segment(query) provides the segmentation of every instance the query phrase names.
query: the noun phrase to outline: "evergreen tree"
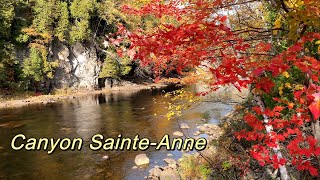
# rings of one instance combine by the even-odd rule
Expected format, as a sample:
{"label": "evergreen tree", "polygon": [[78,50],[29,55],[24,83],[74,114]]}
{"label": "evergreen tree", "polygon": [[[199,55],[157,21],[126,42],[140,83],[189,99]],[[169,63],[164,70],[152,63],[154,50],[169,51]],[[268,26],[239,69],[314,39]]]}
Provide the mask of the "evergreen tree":
{"label": "evergreen tree", "polygon": [[120,77],[125,75],[129,73],[131,69],[131,65],[130,67],[131,62],[130,58],[127,57],[119,58],[114,57],[112,58],[108,56],[107,56],[103,64],[102,70],[101,71],[99,75],[100,78],[110,78],[119,79]]}
{"label": "evergreen tree", "polygon": [[[128,28],[134,28],[141,23],[146,23],[137,16],[127,16],[122,12],[121,7],[124,4],[132,4],[137,7],[149,1],[134,2],[123,0],[74,0],[70,1],[62,0],[2,0],[0,6],[0,89],[15,89],[16,85],[27,84],[32,87],[37,84],[44,83],[54,76],[54,71],[58,64],[56,61],[52,62],[48,60],[49,53],[54,42],[62,42],[68,46],[77,42],[92,41],[95,45],[103,62],[103,66],[100,77],[107,77],[118,78],[125,75],[131,70],[132,58],[127,57],[119,58],[114,48],[107,47],[101,48],[105,42],[105,35],[111,33],[116,33],[118,23],[124,24]],[[29,56],[20,63],[14,55],[21,50],[29,52]],[[128,48],[131,45],[127,43],[119,45],[124,48]],[[116,56],[118,58],[109,58]]]}
{"label": "evergreen tree", "polygon": [[94,9],[96,2],[93,0],[75,0],[71,3],[70,10],[71,16],[74,20],[74,23],[71,29],[70,35],[70,39],[71,43],[74,43],[78,41],[82,41],[88,38],[91,32],[90,28],[90,17],[91,19],[90,13],[92,13]]}
{"label": "evergreen tree", "polygon": [[30,51],[30,56],[24,61],[23,72],[26,77],[31,77],[36,81],[38,82],[43,80],[44,66],[43,60],[39,51],[35,48],[31,48]]}
{"label": "evergreen tree", "polygon": [[3,88],[8,89],[13,88],[13,84],[15,80],[16,76],[16,71],[15,71],[18,63],[15,58],[13,51],[14,50],[14,46],[11,42],[11,33],[12,25],[14,18],[15,15],[14,10],[14,1],[12,0],[3,0],[5,1],[0,3],[0,88]]}
{"label": "evergreen tree", "polygon": [[54,35],[61,41],[66,41],[68,38],[68,32],[70,27],[69,16],[68,4],[65,2],[59,2],[57,5],[57,10],[58,10],[57,14],[57,18],[58,22],[54,32],[55,32]]}

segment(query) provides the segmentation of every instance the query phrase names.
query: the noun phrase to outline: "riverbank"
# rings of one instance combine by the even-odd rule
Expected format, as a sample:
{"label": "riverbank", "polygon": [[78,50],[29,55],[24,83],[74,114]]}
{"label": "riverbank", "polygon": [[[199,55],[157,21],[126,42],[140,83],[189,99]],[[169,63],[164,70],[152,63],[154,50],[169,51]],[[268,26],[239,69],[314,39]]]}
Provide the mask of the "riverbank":
{"label": "riverbank", "polygon": [[77,98],[89,95],[93,95],[97,94],[114,92],[125,91],[134,91],[148,89],[158,89],[163,88],[168,86],[169,84],[152,83],[146,84],[137,84],[129,83],[124,85],[106,89],[98,90],[61,90],[63,89],[58,90],[53,94],[45,95],[41,95],[26,93],[25,95],[21,95],[18,97],[1,97],[0,100],[0,109],[13,108],[17,108],[29,105],[36,104],[45,104],[58,102],[64,100]]}
{"label": "riverbank", "polygon": [[[236,173],[232,169],[234,165],[230,161],[230,157],[235,154],[232,150],[228,149],[233,140],[229,135],[231,131],[229,123],[238,118],[242,117],[243,106],[242,106],[249,94],[247,89],[242,89],[241,93],[235,87],[229,86],[231,87],[224,87],[210,94],[198,108],[207,115],[207,118],[202,120],[205,124],[195,124],[198,126],[190,126],[190,129],[186,131],[181,127],[182,132],[185,137],[192,137],[196,139],[200,137],[203,137],[207,139],[207,147],[202,151],[184,152],[180,158],[176,159],[168,157],[163,160],[166,164],[165,166],[154,166],[149,172],[148,179],[174,179],[172,180],[185,179],[225,179],[229,176],[233,177]],[[221,113],[221,108],[217,103],[213,106],[209,104],[213,102],[230,103],[233,104],[233,108],[231,109],[225,114]],[[198,91],[203,91],[203,88],[198,87]],[[213,121],[210,119],[215,119],[218,121]]]}
{"label": "riverbank", "polygon": [[148,179],[158,180],[165,179],[177,180],[182,179],[213,179],[211,167],[213,162],[217,163],[217,159],[219,161],[224,157],[222,157],[224,153],[219,148],[215,143],[224,133],[224,129],[214,124],[204,124],[196,127],[197,131],[194,135],[194,138],[198,138],[200,134],[207,139],[207,146],[205,150],[197,152],[192,153],[184,152],[183,153],[182,157],[177,160],[177,161],[169,157],[164,159],[164,162],[168,165],[164,166],[156,166],[149,171]]}

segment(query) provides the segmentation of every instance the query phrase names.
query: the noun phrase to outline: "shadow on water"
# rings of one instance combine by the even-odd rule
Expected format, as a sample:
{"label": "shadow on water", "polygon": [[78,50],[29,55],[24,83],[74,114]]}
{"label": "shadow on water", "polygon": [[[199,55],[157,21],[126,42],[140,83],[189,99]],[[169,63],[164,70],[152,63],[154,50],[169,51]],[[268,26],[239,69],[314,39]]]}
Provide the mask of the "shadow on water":
{"label": "shadow on water", "polygon": [[[168,120],[162,116],[154,116],[155,113],[164,112],[166,106],[162,103],[155,104],[154,100],[159,102],[164,101],[162,94],[163,91],[170,91],[175,88],[170,87],[166,89],[134,91],[135,92],[121,91],[112,93],[89,96],[53,104],[30,106],[12,110],[4,110],[0,111],[0,178],[15,179],[143,179],[143,177],[148,175],[148,170],[155,165],[164,165],[163,159],[170,153],[177,159],[181,156],[181,151],[173,151],[169,152],[165,150],[156,151],[153,147],[144,152],[150,157],[150,165],[136,169],[131,169],[134,165],[134,157],[142,151],[107,151],[101,150],[97,151],[93,151],[89,149],[91,138],[94,134],[101,134],[105,137],[117,137],[119,133],[124,137],[133,137],[138,134],[140,138],[145,137],[149,138],[151,142],[159,141],[166,134],[171,134],[179,129],[177,120]],[[13,137],[20,133],[24,134],[27,138],[33,137],[38,138],[72,138],[79,137],[84,140],[82,151],[67,151],[57,150],[49,156],[46,151],[25,151],[27,150],[16,151],[12,150],[10,144]],[[193,112],[185,117],[185,121],[191,124],[201,123],[199,112]],[[103,157],[106,155],[110,157],[107,161]],[[229,111],[231,106],[227,106],[225,111]]]}

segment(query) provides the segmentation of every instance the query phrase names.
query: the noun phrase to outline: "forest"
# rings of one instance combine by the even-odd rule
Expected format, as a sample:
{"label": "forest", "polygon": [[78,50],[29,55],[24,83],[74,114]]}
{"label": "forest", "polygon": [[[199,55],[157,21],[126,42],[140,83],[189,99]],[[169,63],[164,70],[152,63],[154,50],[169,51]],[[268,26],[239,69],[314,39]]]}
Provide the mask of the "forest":
{"label": "forest", "polygon": [[[74,56],[81,67],[83,56],[93,58],[96,63],[91,87],[98,88],[99,80],[144,78],[156,82],[167,82],[188,85],[199,83],[206,85],[207,90],[194,94],[181,90],[165,95],[173,101],[168,106],[167,119],[179,118],[183,111],[202,98],[224,86],[233,86],[240,91],[248,88],[249,94],[245,101],[237,110],[232,120],[225,122],[224,126],[226,133],[217,143],[226,149],[229,158],[203,162],[209,170],[198,169],[202,175],[195,173],[184,173],[183,179],[195,177],[202,179],[203,172],[219,179],[236,179],[240,177],[250,179],[249,175],[264,174],[258,178],[267,177],[271,179],[315,179],[319,178],[320,162],[320,0],[137,0],[133,1],[119,0],[3,0],[0,6],[0,88],[2,93],[18,91],[29,91],[47,94],[62,87],[73,88],[80,88],[81,82],[77,86],[58,78],[72,74],[81,81],[74,63],[68,73],[61,58],[64,52],[59,50],[62,46],[67,50],[68,58]],[[78,54],[75,49],[85,49]],[[85,69],[79,74],[90,70]],[[196,165],[192,170],[197,171]]]}
{"label": "forest", "polygon": [[[116,79],[129,74],[133,67],[138,66],[133,63],[132,57],[124,57],[120,58],[116,53],[115,46],[109,45],[112,34],[116,32],[117,26],[120,22],[130,30],[139,24],[143,24],[145,30],[156,25],[156,21],[153,17],[140,18],[127,15],[121,11],[121,5],[128,2],[122,1],[113,1],[79,0],[74,1],[54,0],[5,0],[1,5],[1,40],[0,44],[1,48],[0,67],[0,87],[3,92],[9,91],[33,91],[47,93],[58,86],[52,85],[56,74],[57,68],[61,67],[61,60],[53,55],[57,52],[56,45],[63,45],[68,48],[72,48],[77,43],[81,43],[84,47],[89,46],[93,46],[95,55],[99,65],[99,69],[96,75],[100,78],[112,78]],[[144,3],[138,1],[130,4],[134,6],[139,6]],[[119,45],[124,48],[129,45],[128,43]],[[69,87],[69,83],[65,86]]]}

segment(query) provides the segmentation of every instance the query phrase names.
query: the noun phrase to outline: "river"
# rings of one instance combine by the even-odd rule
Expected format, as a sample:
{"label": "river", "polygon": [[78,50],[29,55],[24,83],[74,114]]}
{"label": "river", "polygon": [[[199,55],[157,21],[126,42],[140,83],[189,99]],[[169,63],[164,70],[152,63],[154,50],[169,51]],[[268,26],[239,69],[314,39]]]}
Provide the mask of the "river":
{"label": "river", "polygon": [[[117,137],[119,133],[127,137],[133,137],[138,134],[141,137],[146,137],[155,142],[158,141],[166,134],[172,135],[173,132],[179,130],[179,123],[183,122],[188,124],[192,127],[206,122],[201,121],[201,114],[205,111],[210,111],[211,117],[208,123],[218,123],[220,118],[232,110],[233,106],[229,104],[221,103],[214,103],[208,104],[200,108],[199,107],[186,112],[184,116],[178,120],[168,120],[162,115],[165,111],[163,92],[173,90],[171,88],[156,90],[122,91],[105,94],[92,95],[65,101],[43,105],[30,105],[25,107],[13,109],[0,110],[0,178],[7,179],[131,179],[142,179],[148,175],[149,169],[156,165],[164,165],[163,159],[167,157],[170,152],[176,160],[183,154],[179,151],[168,151],[164,150],[156,151],[155,148],[150,148],[145,152],[150,159],[150,164],[133,170],[135,156],[143,152],[140,151],[93,151],[88,148],[92,136],[99,133],[107,137]],[[28,137],[43,138],[41,137],[54,138],[67,138],[81,137],[84,141],[84,145],[81,151],[65,151],[57,150],[49,156],[46,151],[25,151],[27,150],[16,151],[12,150],[10,144],[12,139],[15,135],[21,133]],[[103,159],[107,155],[110,159]],[[190,129],[190,135],[194,130]]]}

